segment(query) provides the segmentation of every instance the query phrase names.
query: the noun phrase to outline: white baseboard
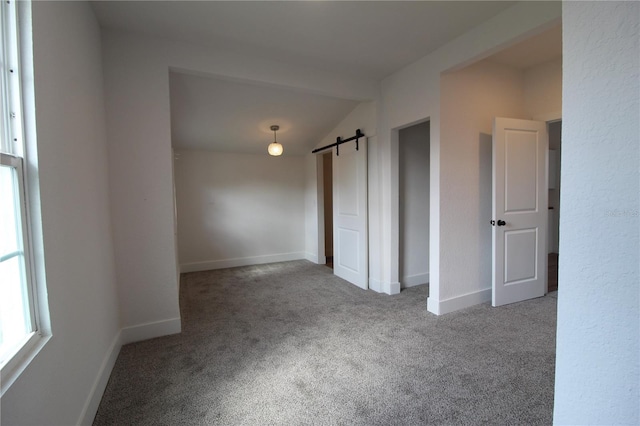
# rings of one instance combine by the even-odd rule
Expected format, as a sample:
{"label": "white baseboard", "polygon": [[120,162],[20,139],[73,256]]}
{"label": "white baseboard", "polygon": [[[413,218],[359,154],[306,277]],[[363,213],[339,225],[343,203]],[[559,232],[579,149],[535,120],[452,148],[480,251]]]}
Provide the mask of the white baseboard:
{"label": "white baseboard", "polygon": [[371,278],[369,278],[369,289],[374,291],[378,293],[382,293],[383,292],[382,287],[382,282],[378,280]]}
{"label": "white baseboard", "polygon": [[326,264],[326,257],[324,256],[320,256],[310,253],[306,252],[308,253],[305,253],[305,259],[313,263],[318,264],[322,264],[322,265]]}
{"label": "white baseboard", "polygon": [[399,294],[401,289],[401,287],[400,282],[382,282],[381,285],[382,289],[381,293],[386,293],[384,294],[392,295]]}
{"label": "white baseboard", "polygon": [[429,273],[418,274],[404,277],[401,281],[401,288],[407,288],[419,285],[426,284],[429,282]]}
{"label": "white baseboard", "polygon": [[398,282],[393,283],[385,282],[380,281],[369,277],[369,289],[374,291],[380,293],[391,295],[400,294],[400,283]]}
{"label": "white baseboard", "polygon": [[220,269],[261,264],[307,259],[306,253],[302,252],[294,252],[292,253],[287,253],[240,258],[196,262],[181,264],[180,269],[181,273]]}
{"label": "white baseboard", "polygon": [[121,344],[126,344],[158,337],[180,333],[181,331],[181,319],[179,318],[172,319],[142,324],[135,326],[126,327],[121,330]]}
{"label": "white baseboard", "polygon": [[428,295],[427,300],[427,311],[432,313],[436,315],[440,315],[440,311],[438,302],[432,297]]}
{"label": "white baseboard", "polygon": [[173,319],[143,324],[138,326],[126,327],[120,330],[116,335],[107,351],[99,369],[95,380],[90,390],[77,422],[78,425],[91,425],[93,422],[106,387],[122,345],[161,336],[180,333],[181,329],[181,322],[180,318]]}
{"label": "white baseboard", "polygon": [[441,315],[490,301],[492,296],[492,289],[490,288],[470,293],[440,301],[435,300],[431,297],[428,297],[427,302],[427,307],[428,311],[437,315]]}
{"label": "white baseboard", "polygon": [[95,380],[91,388],[80,415],[77,424],[80,425],[91,425],[93,422],[106,387],[122,345],[122,339],[121,341],[122,332],[118,331],[106,353]]}

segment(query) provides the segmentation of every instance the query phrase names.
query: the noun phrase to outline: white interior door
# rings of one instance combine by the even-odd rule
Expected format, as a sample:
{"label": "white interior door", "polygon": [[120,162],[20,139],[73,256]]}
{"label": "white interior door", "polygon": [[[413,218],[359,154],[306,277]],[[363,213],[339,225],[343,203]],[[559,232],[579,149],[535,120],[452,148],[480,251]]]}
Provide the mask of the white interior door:
{"label": "white interior door", "polygon": [[497,306],[542,296],[546,293],[546,252],[548,196],[547,181],[547,166],[548,136],[545,122],[499,118],[495,118],[493,128],[493,208],[491,224],[493,229],[492,305]]}
{"label": "white interior door", "polygon": [[366,138],[360,138],[357,151],[355,141],[346,143],[339,146],[339,156],[335,147],[333,151],[333,216],[334,224],[333,228],[334,248],[334,274],[364,289],[368,289],[368,245],[367,222],[367,143]]}

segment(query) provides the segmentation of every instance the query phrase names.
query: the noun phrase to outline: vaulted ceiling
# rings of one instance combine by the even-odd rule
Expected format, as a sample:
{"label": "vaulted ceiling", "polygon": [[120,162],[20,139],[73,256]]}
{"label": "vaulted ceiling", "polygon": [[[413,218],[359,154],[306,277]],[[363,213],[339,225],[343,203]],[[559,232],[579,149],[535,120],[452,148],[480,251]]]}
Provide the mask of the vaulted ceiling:
{"label": "vaulted ceiling", "polygon": [[268,144],[273,141],[273,133],[269,130],[271,125],[279,125],[278,140],[285,148],[286,155],[305,155],[356,106],[358,102],[296,91],[171,72],[170,77],[172,136],[174,147],[185,149],[207,150],[214,146],[217,151],[265,154]]}
{"label": "vaulted ceiling", "polygon": [[[267,58],[287,64],[331,71],[357,77],[380,80],[422,57],[514,4],[508,1],[427,1],[421,2],[387,1],[157,1],[106,1],[91,3],[102,28],[144,34],[148,36],[229,50],[241,55]],[[285,145],[285,154],[304,154],[329,133],[358,103],[354,101],[187,74],[170,73],[173,145],[180,148],[264,153],[273,135],[268,131],[270,124],[279,124],[282,130],[277,137]]]}

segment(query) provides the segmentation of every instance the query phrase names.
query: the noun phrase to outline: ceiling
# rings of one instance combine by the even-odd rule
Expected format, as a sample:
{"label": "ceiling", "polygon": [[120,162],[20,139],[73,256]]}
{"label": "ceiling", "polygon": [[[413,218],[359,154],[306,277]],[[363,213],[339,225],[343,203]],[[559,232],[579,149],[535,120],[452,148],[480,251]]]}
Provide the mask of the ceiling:
{"label": "ceiling", "polygon": [[105,28],[138,32],[162,38],[227,49],[241,55],[268,57],[282,62],[335,71],[361,77],[380,79],[417,60],[515,3],[507,1],[265,1],[101,1],[91,3],[101,26]]}
{"label": "ceiling", "polygon": [[[106,29],[139,33],[163,39],[179,41],[231,51],[235,54],[274,60],[287,64],[335,72],[360,78],[380,80],[433,51],[515,3],[511,1],[190,1],[99,1],[91,3],[101,26]],[[172,73],[170,77],[172,136],[174,148],[200,149],[264,154],[273,136],[269,128],[273,123],[281,126],[277,139],[285,147],[285,155],[305,155],[320,141],[358,104],[354,101],[197,75]],[[494,56],[494,60],[521,68],[547,54],[544,48],[554,36],[536,43],[538,53],[536,58],[515,48]]]}
{"label": "ceiling", "polygon": [[174,147],[185,149],[206,150],[214,147],[218,151],[253,153],[266,153],[267,146],[273,141],[273,133],[270,129],[270,125],[280,125],[276,138],[283,146],[287,155],[305,155],[356,106],[358,102],[295,91],[171,72],[170,77],[172,139]]}
{"label": "ceiling", "polygon": [[526,69],[562,57],[562,27],[559,23],[558,25],[542,33],[532,37],[499,52],[490,57],[489,60],[506,65],[521,69]]}

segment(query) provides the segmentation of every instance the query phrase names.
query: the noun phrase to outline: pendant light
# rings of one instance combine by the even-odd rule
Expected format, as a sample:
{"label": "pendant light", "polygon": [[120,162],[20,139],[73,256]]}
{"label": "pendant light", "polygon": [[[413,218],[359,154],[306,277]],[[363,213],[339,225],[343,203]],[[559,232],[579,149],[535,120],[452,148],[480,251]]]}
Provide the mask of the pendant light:
{"label": "pendant light", "polygon": [[283,152],[283,146],[279,143],[277,141],[276,135],[276,131],[280,129],[278,125],[273,125],[269,128],[274,132],[274,142],[271,143],[268,147],[268,153],[273,156],[280,156]]}

